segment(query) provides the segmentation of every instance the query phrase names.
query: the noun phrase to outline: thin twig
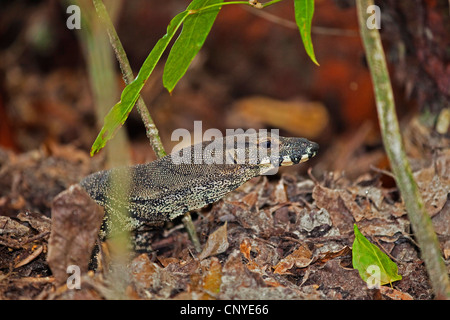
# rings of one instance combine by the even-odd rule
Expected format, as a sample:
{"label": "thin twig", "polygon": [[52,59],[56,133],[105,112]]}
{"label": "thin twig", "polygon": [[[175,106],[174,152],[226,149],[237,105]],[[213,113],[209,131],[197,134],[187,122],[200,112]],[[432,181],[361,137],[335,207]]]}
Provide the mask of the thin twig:
{"label": "thin twig", "polygon": [[188,213],[183,216],[182,220],[186,229],[187,230],[191,240],[197,253],[201,253],[201,246],[200,241],[197,234],[194,223],[193,222],[190,214]]}
{"label": "thin twig", "polygon": [[[134,80],[134,76],[128,58],[108,13],[102,1],[100,0],[93,0],[94,5],[99,16],[106,28],[110,39],[110,41],[120,65],[124,81],[127,85]],[[166,153],[160,139],[157,128],[142,98],[140,96],[136,104],[137,109],[141,117],[146,129],[146,134],[157,157],[160,158],[166,155]]]}
{"label": "thin twig", "polygon": [[450,283],[445,264],[440,251],[439,242],[433,227],[431,219],[426,210],[420,193],[411,171],[402,140],[396,113],[393,93],[380,36],[377,28],[369,29],[366,24],[368,17],[366,12],[369,7],[374,5],[374,0],[356,0],[359,25],[375,91],[376,105],[384,145],[399,189],[403,198],[411,225],[421,250],[422,257],[425,263],[430,280],[437,299],[450,299]]}
{"label": "thin twig", "polygon": [[371,170],[376,172],[379,173],[383,174],[392,178],[395,179],[395,177],[392,173],[392,172],[382,169],[376,167],[372,165],[369,166],[369,167]]}
{"label": "thin twig", "polygon": [[43,252],[44,246],[42,245],[36,248],[32,253],[25,258],[14,265],[14,268],[18,268],[25,265],[29,263],[35,259]]}
{"label": "thin twig", "polygon": [[48,238],[50,234],[50,231],[45,231],[36,235],[26,239],[23,243],[24,244],[26,244],[37,240],[41,240],[41,239],[46,237]]}
{"label": "thin twig", "polygon": [[[244,9],[251,13],[269,21],[276,24],[286,27],[286,28],[298,30],[298,26],[295,22],[278,16],[263,10],[255,10],[249,7],[244,7]],[[353,30],[346,29],[332,28],[316,26],[311,27],[311,33],[329,36],[355,37],[359,36],[357,31]]]}

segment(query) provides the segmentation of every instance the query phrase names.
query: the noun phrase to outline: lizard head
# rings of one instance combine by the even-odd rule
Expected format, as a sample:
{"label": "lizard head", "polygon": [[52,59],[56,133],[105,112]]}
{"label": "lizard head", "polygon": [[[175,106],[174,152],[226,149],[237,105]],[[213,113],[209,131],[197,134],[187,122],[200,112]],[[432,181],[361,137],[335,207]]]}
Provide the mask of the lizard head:
{"label": "lizard head", "polygon": [[304,138],[288,137],[282,137],[277,135],[264,132],[265,133],[242,134],[238,134],[230,136],[226,136],[226,151],[227,163],[242,164],[255,164],[260,168],[261,174],[266,174],[272,170],[282,166],[287,166],[307,161],[316,155],[319,148],[319,145]]}
{"label": "lizard head", "polygon": [[181,163],[208,164],[245,165],[249,165],[259,170],[259,174],[274,174],[279,166],[287,166],[304,162],[315,156],[319,148],[318,144],[310,141],[304,138],[288,137],[281,137],[276,134],[263,131],[258,132],[254,131],[229,135],[181,149],[171,154],[173,163],[177,164]]}

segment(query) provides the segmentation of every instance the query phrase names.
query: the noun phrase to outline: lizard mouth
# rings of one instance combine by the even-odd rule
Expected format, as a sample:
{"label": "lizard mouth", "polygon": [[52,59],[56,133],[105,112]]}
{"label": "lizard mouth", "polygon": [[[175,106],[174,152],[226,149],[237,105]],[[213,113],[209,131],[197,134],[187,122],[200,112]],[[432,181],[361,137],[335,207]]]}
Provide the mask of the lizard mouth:
{"label": "lizard mouth", "polygon": [[290,166],[296,164],[305,162],[312,158],[316,155],[319,148],[318,144],[313,142],[309,142],[309,144],[306,148],[302,150],[302,153],[298,153],[298,155],[287,155],[281,156],[277,158],[270,157],[263,159],[260,163],[260,165],[268,165],[274,168],[282,166]]}
{"label": "lizard mouth", "polygon": [[268,160],[263,161],[259,164],[268,164],[268,165],[272,164],[274,167],[279,166],[290,166],[295,164],[302,163],[307,161],[316,155],[318,153],[315,151],[310,152],[312,153],[306,153],[298,157],[294,156],[281,156],[278,160],[278,164],[277,166],[273,160],[266,159]]}
{"label": "lizard mouth", "polygon": [[304,154],[300,157],[292,157],[294,156],[283,157],[279,164],[282,166],[288,166],[308,161],[311,158],[315,155],[315,153],[313,154]]}
{"label": "lizard mouth", "polygon": [[304,153],[300,156],[288,156],[280,157],[279,165],[282,166],[289,166],[291,165],[305,162],[312,158],[317,154],[318,146],[318,145],[314,143],[310,146],[312,147],[307,148],[306,152]]}
{"label": "lizard mouth", "polygon": [[280,166],[289,166],[303,162],[307,161],[309,158],[305,155],[300,158],[301,159],[294,157],[285,157],[280,160]]}

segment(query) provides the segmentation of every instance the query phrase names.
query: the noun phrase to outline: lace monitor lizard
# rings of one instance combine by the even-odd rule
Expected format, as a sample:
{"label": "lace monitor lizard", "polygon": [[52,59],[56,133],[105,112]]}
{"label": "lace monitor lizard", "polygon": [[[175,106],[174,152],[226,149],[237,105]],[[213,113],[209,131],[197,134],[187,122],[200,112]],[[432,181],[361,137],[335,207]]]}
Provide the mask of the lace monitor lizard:
{"label": "lace monitor lizard", "polygon": [[[319,147],[317,143],[311,142],[304,138],[285,137],[269,134],[239,134],[216,139],[187,147],[150,163],[96,172],[83,179],[80,184],[95,201],[105,208],[105,219],[100,236],[106,236],[114,230],[140,231],[150,227],[159,225],[189,211],[201,208],[220,199],[252,178],[282,166],[295,164],[306,161],[315,156]],[[129,181],[128,191],[125,197],[118,197],[111,185],[112,177],[118,182]],[[110,222],[112,214],[116,216],[114,228]]]}

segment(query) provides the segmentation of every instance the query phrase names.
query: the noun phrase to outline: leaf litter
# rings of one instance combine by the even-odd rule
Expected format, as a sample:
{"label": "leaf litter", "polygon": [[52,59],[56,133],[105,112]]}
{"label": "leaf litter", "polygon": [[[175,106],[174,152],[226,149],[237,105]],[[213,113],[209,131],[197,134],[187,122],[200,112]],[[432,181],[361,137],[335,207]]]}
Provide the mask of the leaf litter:
{"label": "leaf litter", "polygon": [[[128,281],[124,295],[133,299],[432,299],[433,295],[425,268],[411,230],[403,204],[396,188],[383,186],[383,179],[388,176],[382,170],[374,170],[355,178],[349,178],[341,172],[329,172],[321,178],[290,173],[275,179],[255,178],[220,201],[194,213],[194,222],[204,250],[197,255],[178,219],[167,224],[165,229],[148,230],[149,242],[148,252],[134,254],[127,269]],[[33,191],[38,185],[48,184],[46,199],[51,199],[89,172],[98,170],[98,164],[92,165],[87,156],[79,155],[77,162],[61,151],[50,153],[29,153],[18,156],[3,153],[0,165],[0,175],[9,182],[0,184],[0,299],[30,298],[35,299],[105,299],[112,282],[107,280],[108,259],[100,261],[97,269],[82,272],[82,290],[69,290],[56,279],[57,274],[69,261],[55,258],[51,269],[47,261],[51,224],[55,222],[46,217],[50,209],[48,200],[44,203],[35,201]],[[448,198],[450,174],[450,150],[448,138],[431,134],[425,130],[413,130],[414,141],[408,140],[406,144],[416,178],[435,227],[447,267],[450,261],[450,202]],[[354,223],[367,238],[395,262],[402,279],[379,289],[369,289],[352,264],[353,227]],[[68,181],[55,183],[55,170],[67,170]],[[65,231],[69,239],[81,228],[81,224]],[[58,256],[66,247],[52,245]],[[30,166],[38,173],[31,177],[27,170]],[[108,258],[108,249],[102,245],[102,255]],[[413,143],[424,140],[432,142],[426,145]],[[87,264],[85,255],[79,263]],[[427,137],[417,135],[428,133]]]}

